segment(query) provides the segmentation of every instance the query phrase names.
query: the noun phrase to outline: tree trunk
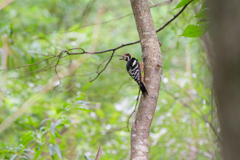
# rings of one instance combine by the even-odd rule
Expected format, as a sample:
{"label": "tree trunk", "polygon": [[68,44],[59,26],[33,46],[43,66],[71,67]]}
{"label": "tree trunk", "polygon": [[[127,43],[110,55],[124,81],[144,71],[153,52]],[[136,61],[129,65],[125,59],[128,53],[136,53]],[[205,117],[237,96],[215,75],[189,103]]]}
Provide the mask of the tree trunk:
{"label": "tree trunk", "polygon": [[149,135],[151,124],[154,114],[157,103],[160,87],[162,71],[162,57],[158,39],[156,33],[149,6],[148,4],[148,0],[130,0],[140,39],[141,43],[142,51],[143,55],[142,55],[144,66],[144,79],[146,86],[148,90],[148,96],[144,97],[142,95],[140,102],[137,114],[135,119],[132,125],[131,138],[131,160],[145,160],[149,159]]}
{"label": "tree trunk", "polygon": [[213,82],[217,105],[219,119],[221,130],[222,139],[223,155],[224,159],[229,160],[240,160],[240,95],[240,5],[239,1],[235,0],[231,1],[217,0],[210,0],[212,1],[207,1],[209,6],[210,16],[210,31],[213,43],[214,54],[212,58],[213,70]]}

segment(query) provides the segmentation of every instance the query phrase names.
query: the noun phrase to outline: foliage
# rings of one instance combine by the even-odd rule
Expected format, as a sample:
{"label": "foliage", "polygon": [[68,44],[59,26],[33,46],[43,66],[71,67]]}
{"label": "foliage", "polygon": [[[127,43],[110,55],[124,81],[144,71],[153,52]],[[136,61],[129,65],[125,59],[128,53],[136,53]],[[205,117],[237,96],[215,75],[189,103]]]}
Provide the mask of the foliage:
{"label": "foliage", "polygon": [[[208,31],[208,27],[209,21],[207,14],[208,16],[208,8],[206,8],[206,4],[204,3],[203,3],[200,10],[199,11],[196,15],[195,17],[199,19],[200,20],[198,20],[196,25],[188,25],[185,29],[182,35],[182,36],[189,37],[199,37],[206,33]],[[182,0],[181,2],[178,4],[181,4]]]}
{"label": "foliage", "polygon": [[[0,134],[1,141],[0,148],[0,159],[93,159],[97,152],[99,146],[103,146],[103,152],[100,159],[130,159],[130,134],[127,130],[127,120],[134,107],[139,89],[136,84],[127,73],[125,68],[126,64],[118,60],[120,55],[128,52],[141,61],[141,48],[139,44],[129,46],[116,51],[116,55],[106,69],[94,82],[89,83],[97,74],[84,75],[96,71],[100,63],[109,57],[111,53],[78,55],[61,58],[57,69],[59,74],[75,65],[79,65],[72,75],[61,80],[61,85],[55,78],[55,68],[50,64],[62,50],[81,47],[88,51],[99,51],[118,46],[138,39],[135,23],[132,15],[110,22],[99,25],[87,25],[109,21],[132,12],[128,1],[90,1],[84,0],[78,1],[74,0],[64,1],[54,0],[50,1],[44,0],[38,1],[22,0],[14,2],[0,11],[0,35],[7,35],[9,52],[7,63],[8,68],[37,63],[46,58],[51,58],[35,65],[7,70],[7,83],[1,82],[1,90],[5,95],[0,107],[0,123],[4,122],[6,118],[19,111],[20,107],[30,100],[35,103],[29,103],[22,116]],[[201,35],[187,29],[183,30],[186,25],[197,23],[202,26],[196,19],[190,16],[194,14],[192,8],[188,8],[178,18],[157,35],[163,44],[161,48],[163,55],[163,74],[161,88],[157,107],[150,134],[150,159],[185,159],[190,156],[196,156],[196,159],[208,159],[212,157],[219,159],[218,149],[216,143],[216,137],[209,125],[208,121],[216,126],[217,122],[211,95],[212,81],[204,50],[198,38],[187,38]],[[173,10],[174,6],[182,7],[184,0],[177,5],[175,1],[168,5],[151,9],[156,28],[160,27],[177,13],[177,9]],[[196,18],[204,19],[206,9],[202,7]],[[3,41],[0,41],[0,53],[3,54]],[[202,30],[197,25],[192,25],[191,29]],[[48,89],[53,80],[55,87]],[[194,4],[198,8],[201,2]],[[183,32],[184,37],[178,37]],[[134,121],[132,116],[130,122]],[[104,67],[105,62],[100,68]]]}

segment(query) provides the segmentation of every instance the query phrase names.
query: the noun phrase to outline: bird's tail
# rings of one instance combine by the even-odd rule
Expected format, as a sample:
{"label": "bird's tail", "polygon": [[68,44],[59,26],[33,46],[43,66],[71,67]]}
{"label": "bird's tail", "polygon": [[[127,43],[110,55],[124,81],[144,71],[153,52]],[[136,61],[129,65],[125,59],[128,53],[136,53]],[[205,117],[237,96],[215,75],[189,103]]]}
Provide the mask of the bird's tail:
{"label": "bird's tail", "polygon": [[148,92],[146,88],[144,83],[142,82],[140,82],[139,86],[141,91],[143,92],[141,93],[145,96],[148,95]]}

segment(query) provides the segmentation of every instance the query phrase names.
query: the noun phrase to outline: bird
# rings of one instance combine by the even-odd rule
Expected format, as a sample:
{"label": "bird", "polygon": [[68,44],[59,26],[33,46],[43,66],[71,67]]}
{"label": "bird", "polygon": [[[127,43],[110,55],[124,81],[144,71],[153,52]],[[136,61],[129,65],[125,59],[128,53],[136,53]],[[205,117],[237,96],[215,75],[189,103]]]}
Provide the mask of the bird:
{"label": "bird", "polygon": [[125,53],[119,60],[123,60],[127,61],[126,68],[130,76],[137,82],[139,87],[142,92],[143,96],[149,95],[148,94],[148,92],[144,83],[143,80],[141,69],[141,68],[140,64],[136,58],[132,57],[131,56],[129,53]]}

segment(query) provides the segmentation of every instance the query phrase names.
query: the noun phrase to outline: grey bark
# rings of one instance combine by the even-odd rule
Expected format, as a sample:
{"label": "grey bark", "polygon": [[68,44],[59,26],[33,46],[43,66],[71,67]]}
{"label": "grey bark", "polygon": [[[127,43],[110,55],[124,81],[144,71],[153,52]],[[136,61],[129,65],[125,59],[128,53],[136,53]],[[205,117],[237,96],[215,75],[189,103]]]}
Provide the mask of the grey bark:
{"label": "grey bark", "polygon": [[213,82],[217,105],[219,119],[221,130],[223,153],[224,159],[229,160],[240,160],[240,1],[238,0],[227,1],[221,0],[213,0],[207,1],[210,11],[210,34],[212,39],[214,52],[211,62],[213,69]]}
{"label": "grey bark", "polygon": [[149,159],[149,135],[151,124],[154,114],[157,103],[160,87],[162,71],[162,57],[158,39],[156,33],[149,6],[148,1],[146,0],[130,0],[136,24],[140,39],[142,50],[142,57],[144,65],[144,79],[146,86],[148,90],[148,96],[144,97],[142,95],[140,102],[137,114],[135,119],[132,125],[131,138],[131,160],[145,160]]}

